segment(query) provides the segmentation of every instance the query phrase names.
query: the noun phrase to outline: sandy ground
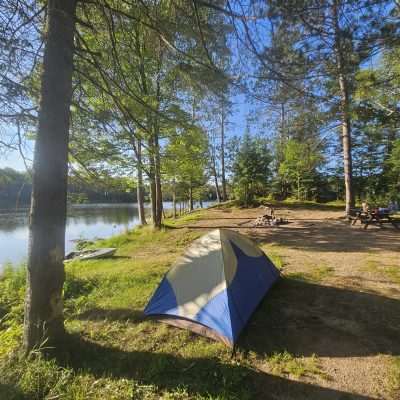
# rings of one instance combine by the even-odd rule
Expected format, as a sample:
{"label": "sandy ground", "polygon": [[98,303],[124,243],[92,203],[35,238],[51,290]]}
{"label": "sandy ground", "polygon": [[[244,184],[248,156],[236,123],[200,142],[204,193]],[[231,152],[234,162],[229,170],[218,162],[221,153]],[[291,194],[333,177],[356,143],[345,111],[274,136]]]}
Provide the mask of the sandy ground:
{"label": "sandy ground", "polygon": [[[400,231],[391,226],[380,227],[372,226],[365,230],[359,225],[351,226],[342,218],[344,212],[281,208],[276,209],[277,216],[289,219],[289,224],[277,227],[251,228],[251,221],[264,213],[263,209],[244,209],[210,210],[205,218],[189,225],[193,229],[209,229],[215,227],[235,229],[251,237],[268,253],[277,255],[283,262],[282,272],[285,277],[268,295],[267,304],[258,311],[240,341],[239,347],[257,355],[260,372],[272,373],[262,361],[263,356],[278,351],[286,350],[297,357],[309,357],[316,356],[322,373],[296,379],[315,387],[315,394],[309,398],[400,399],[400,393],[393,390],[392,365],[393,357],[400,355]],[[260,399],[265,394],[260,389]],[[325,393],[322,388],[332,389]]]}

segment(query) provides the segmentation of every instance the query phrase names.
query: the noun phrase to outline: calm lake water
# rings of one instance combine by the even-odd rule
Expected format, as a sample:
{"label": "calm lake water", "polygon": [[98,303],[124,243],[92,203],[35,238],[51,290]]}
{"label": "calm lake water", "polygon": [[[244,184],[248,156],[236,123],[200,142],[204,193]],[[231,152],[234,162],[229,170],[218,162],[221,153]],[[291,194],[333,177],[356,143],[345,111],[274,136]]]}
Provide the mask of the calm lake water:
{"label": "calm lake water", "polygon": [[[69,208],[68,213],[66,233],[66,252],[73,250],[75,245],[74,240],[79,239],[87,239],[106,238],[123,232],[127,229],[131,229],[138,224],[138,210],[136,204],[87,204],[83,205],[75,205]],[[6,263],[18,264],[25,261],[27,256],[28,238],[28,209],[0,209],[0,272]],[[172,207],[171,203],[165,202],[164,207],[166,210]],[[204,207],[211,204],[204,203]]]}

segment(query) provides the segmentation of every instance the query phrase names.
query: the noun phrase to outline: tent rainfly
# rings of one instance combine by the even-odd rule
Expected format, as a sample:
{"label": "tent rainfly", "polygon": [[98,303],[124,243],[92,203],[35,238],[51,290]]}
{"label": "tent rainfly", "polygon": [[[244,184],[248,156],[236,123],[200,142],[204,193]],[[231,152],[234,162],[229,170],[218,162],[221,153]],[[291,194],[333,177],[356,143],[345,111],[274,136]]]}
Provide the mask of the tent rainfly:
{"label": "tent rainfly", "polygon": [[177,263],[164,277],[144,310],[145,315],[179,327],[189,329],[199,334],[221,341],[232,347],[257,306],[270,288],[279,277],[279,272],[269,258],[248,238],[234,231],[225,229],[218,229],[208,233],[195,241]]}

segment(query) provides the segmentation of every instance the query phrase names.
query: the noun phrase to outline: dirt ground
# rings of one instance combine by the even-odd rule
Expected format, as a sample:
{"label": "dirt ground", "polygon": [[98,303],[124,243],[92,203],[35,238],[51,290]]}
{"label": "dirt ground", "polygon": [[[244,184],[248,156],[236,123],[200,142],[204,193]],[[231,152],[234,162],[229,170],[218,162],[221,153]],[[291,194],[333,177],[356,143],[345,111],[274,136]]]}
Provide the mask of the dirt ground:
{"label": "dirt ground", "polygon": [[[394,360],[400,356],[400,231],[391,226],[380,227],[371,225],[366,231],[358,225],[352,227],[342,218],[343,211],[278,207],[276,211],[277,216],[288,219],[289,223],[277,227],[251,228],[251,221],[264,213],[264,209],[211,209],[203,219],[189,225],[193,229],[209,229],[215,227],[235,229],[253,238],[271,257],[280,260],[284,279],[271,290],[262,306],[257,312],[239,342],[239,348],[255,354],[258,371],[274,375],[274,370],[262,357],[275,352],[286,351],[300,358],[317,357],[319,371],[300,378],[288,377],[314,386],[317,394],[314,398],[400,399],[400,394],[395,388],[393,382],[399,372],[393,370]],[[277,375],[289,377],[280,371]],[[324,388],[332,389],[325,392]]]}

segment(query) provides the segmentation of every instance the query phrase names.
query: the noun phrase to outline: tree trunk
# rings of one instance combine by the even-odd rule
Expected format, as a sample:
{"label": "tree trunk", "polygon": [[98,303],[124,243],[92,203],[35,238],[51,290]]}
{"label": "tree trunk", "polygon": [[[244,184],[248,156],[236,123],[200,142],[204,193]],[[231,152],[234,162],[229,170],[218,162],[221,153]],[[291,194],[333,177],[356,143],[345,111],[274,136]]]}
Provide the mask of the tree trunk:
{"label": "tree trunk", "polygon": [[342,142],[343,148],[344,170],[345,187],[346,199],[346,215],[349,215],[350,209],[354,207],[354,196],[352,174],[352,155],[351,132],[351,126],[349,113],[348,111],[349,107],[349,103],[347,91],[347,87],[346,80],[340,76],[339,80],[341,88],[341,92],[342,126]]}
{"label": "tree trunk", "polygon": [[144,203],[144,196],[143,175],[142,166],[141,139],[137,139],[137,199],[138,207],[139,221],[140,225],[146,225],[147,223],[145,216]]}
{"label": "tree trunk", "polygon": [[215,157],[213,153],[211,155],[211,166],[212,174],[214,178],[215,189],[216,191],[216,195],[218,203],[222,202],[221,201],[221,195],[218,182],[218,178],[217,174]]}
{"label": "tree trunk", "polygon": [[157,129],[154,138],[154,154],[155,176],[155,185],[156,207],[156,220],[154,225],[157,229],[161,228],[162,218],[163,204],[162,200],[161,175],[160,156],[159,141]]}
{"label": "tree trunk", "polygon": [[156,221],[156,188],[154,172],[154,165],[150,157],[149,166],[149,172],[150,170],[149,176],[150,190],[151,210],[152,224],[155,225]]}
{"label": "tree trunk", "polygon": [[189,212],[192,212],[194,208],[193,207],[193,190],[192,185],[190,182],[189,191]]}
{"label": "tree trunk", "polygon": [[339,26],[338,6],[338,0],[334,0],[332,10],[334,22],[335,36],[335,49],[337,74],[341,98],[340,107],[342,123],[342,143],[343,149],[344,169],[345,193],[346,215],[350,215],[350,209],[354,207],[354,198],[352,174],[352,155],[351,132],[350,102],[348,82],[346,76],[345,60],[342,47],[342,33]]}
{"label": "tree trunk", "polygon": [[225,119],[226,117],[225,112],[224,105],[222,105],[221,120],[221,173],[222,193],[222,197],[223,201],[227,200],[226,184],[225,169]]}
{"label": "tree trunk", "polygon": [[35,147],[32,180],[33,184],[30,215],[27,281],[27,290],[25,306],[24,333],[24,350],[28,352],[46,342],[46,346],[58,346],[64,335],[64,325],[62,291],[65,277],[63,261],[65,249],[65,241],[68,153],[70,106],[72,94],[73,46],[76,4],[76,0],[49,0],[47,9],[48,13],[48,22],[41,83],[41,94],[38,129]]}
{"label": "tree trunk", "polygon": [[298,175],[297,178],[297,200],[301,201],[299,200],[301,200],[300,196],[301,198],[300,193],[300,175]]}
{"label": "tree trunk", "polygon": [[157,220],[157,215],[156,192],[155,170],[154,153],[154,140],[153,135],[149,135],[148,143],[149,159],[148,175],[150,186],[151,209],[151,214],[152,222],[153,226],[156,226]]}
{"label": "tree trunk", "polygon": [[173,203],[173,218],[176,219],[177,217],[177,212],[176,195],[176,183],[174,178],[173,183],[172,197]]}

